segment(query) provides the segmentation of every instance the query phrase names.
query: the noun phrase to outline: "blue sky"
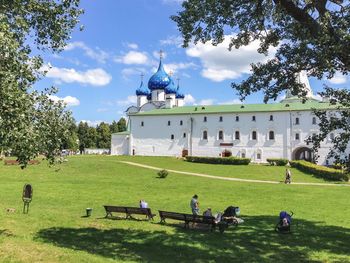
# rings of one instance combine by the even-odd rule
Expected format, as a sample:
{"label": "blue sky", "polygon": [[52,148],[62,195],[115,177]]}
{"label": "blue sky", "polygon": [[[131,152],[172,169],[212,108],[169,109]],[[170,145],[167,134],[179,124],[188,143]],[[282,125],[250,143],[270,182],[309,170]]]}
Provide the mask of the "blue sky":
{"label": "blue sky", "polygon": [[[160,49],[165,52],[163,61],[168,72],[172,71],[174,78],[180,78],[180,91],[186,95],[185,104],[204,104],[237,103],[239,99],[229,85],[234,81],[240,81],[248,76],[250,63],[268,59],[255,51],[258,42],[239,50],[227,51],[227,42],[215,48],[208,44],[201,44],[185,49],[181,47],[181,37],[174,22],[169,17],[181,9],[181,0],[82,0],[82,7],[86,12],[81,17],[81,24],[85,25],[83,31],[75,30],[69,43],[65,50],[58,54],[44,54],[46,64],[51,67],[46,77],[37,84],[36,88],[42,88],[54,85],[60,89],[56,98],[65,99],[77,122],[83,120],[93,125],[102,121],[110,122],[124,116],[125,109],[136,102],[135,91],[140,84],[140,77],[141,73],[145,75],[144,79],[145,85],[158,66]],[[331,84],[335,87],[342,87],[349,84],[349,79],[343,76],[337,76],[330,82],[310,79],[310,83],[315,93],[321,89],[323,83]],[[247,98],[246,103],[262,103],[262,94],[255,94]]]}

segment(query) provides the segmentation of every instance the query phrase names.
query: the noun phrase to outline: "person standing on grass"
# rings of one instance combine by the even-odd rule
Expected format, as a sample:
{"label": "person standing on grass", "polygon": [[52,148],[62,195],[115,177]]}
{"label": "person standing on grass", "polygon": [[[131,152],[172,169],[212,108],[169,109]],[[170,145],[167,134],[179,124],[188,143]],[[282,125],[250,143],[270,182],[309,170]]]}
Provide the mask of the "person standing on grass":
{"label": "person standing on grass", "polygon": [[198,196],[196,193],[192,198],[190,202],[190,205],[192,212],[193,215],[199,215],[199,207]]}
{"label": "person standing on grass", "polygon": [[286,169],[285,180],[285,184],[288,184],[286,183],[290,184],[291,182],[291,173],[290,169]]}

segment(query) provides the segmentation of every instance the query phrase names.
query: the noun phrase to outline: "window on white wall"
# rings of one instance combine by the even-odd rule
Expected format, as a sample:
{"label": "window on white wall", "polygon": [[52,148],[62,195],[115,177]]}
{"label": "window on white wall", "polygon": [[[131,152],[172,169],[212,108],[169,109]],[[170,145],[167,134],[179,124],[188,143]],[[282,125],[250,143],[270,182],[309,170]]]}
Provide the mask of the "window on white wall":
{"label": "window on white wall", "polygon": [[174,134],[171,134],[171,140],[174,140]]}
{"label": "window on white wall", "polygon": [[222,122],[223,121],[223,117],[221,115],[219,118],[219,122]]}
{"label": "window on white wall", "polygon": [[144,122],[142,120],[141,122],[141,126],[143,127],[144,126]]}
{"label": "window on white wall", "polygon": [[256,158],[257,160],[261,160],[262,158],[262,151],[259,149],[258,149],[256,154]]}
{"label": "window on white wall", "polygon": [[269,120],[269,121],[273,121],[274,120],[273,115],[270,115]]}
{"label": "window on white wall", "polygon": [[313,117],[312,119],[312,123],[313,125],[317,124],[316,121],[316,117]]}
{"label": "window on white wall", "polygon": [[168,121],[168,126],[172,125],[171,124],[171,121]]}
{"label": "window on white wall", "polygon": [[297,133],[295,135],[295,140],[300,140],[300,135],[301,134]]}
{"label": "window on white wall", "polygon": [[224,140],[224,134],[222,130],[221,129],[218,133],[218,140]]}
{"label": "window on white wall", "polygon": [[208,134],[206,130],[205,129],[202,133],[202,139],[204,140],[208,140]]}
{"label": "window on white wall", "polygon": [[239,122],[239,116],[236,116],[235,118],[236,122]]}
{"label": "window on white wall", "polygon": [[252,131],[252,140],[257,140],[257,132],[256,131]]}
{"label": "window on white wall", "polygon": [[184,125],[183,124],[183,121],[181,119],[180,121],[180,126]]}
{"label": "window on white wall", "polygon": [[296,117],[295,120],[295,125],[299,125],[300,123],[300,121],[298,117]]}
{"label": "window on white wall", "polygon": [[235,131],[235,140],[240,140],[240,132],[239,131]]}
{"label": "window on white wall", "polygon": [[207,117],[205,116],[204,115],[203,122],[207,122]]}
{"label": "window on white wall", "polygon": [[275,136],[274,131],[269,131],[269,140],[275,140]]}
{"label": "window on white wall", "polygon": [[252,121],[256,121],[256,116],[252,116]]}
{"label": "window on white wall", "polygon": [[183,133],[183,138],[186,138],[186,133]]}

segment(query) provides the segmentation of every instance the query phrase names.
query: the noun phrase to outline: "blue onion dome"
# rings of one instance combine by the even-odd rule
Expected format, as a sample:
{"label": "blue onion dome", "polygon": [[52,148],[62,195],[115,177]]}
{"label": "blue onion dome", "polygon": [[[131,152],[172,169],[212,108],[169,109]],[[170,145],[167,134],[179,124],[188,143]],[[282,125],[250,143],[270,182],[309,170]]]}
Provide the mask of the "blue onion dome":
{"label": "blue onion dome", "polygon": [[143,86],[143,82],[142,80],[140,86],[136,91],[136,95],[139,96],[148,96],[150,94],[148,90]]}
{"label": "blue onion dome", "polygon": [[177,91],[176,95],[176,99],[184,99],[185,97],[185,95],[181,93],[178,93]]}
{"label": "blue onion dome", "polygon": [[177,92],[177,87],[176,87],[174,82],[172,78],[170,78],[170,83],[167,87],[166,85],[165,92],[167,94],[176,94]]}
{"label": "blue onion dome", "polygon": [[185,97],[185,95],[179,92],[180,87],[179,86],[179,80],[181,79],[178,79],[178,83],[176,91],[176,99],[184,99]]}
{"label": "blue onion dome", "polygon": [[161,59],[159,65],[157,72],[150,78],[148,83],[148,87],[151,91],[153,90],[160,89],[164,89],[171,83],[169,75],[165,72]]}

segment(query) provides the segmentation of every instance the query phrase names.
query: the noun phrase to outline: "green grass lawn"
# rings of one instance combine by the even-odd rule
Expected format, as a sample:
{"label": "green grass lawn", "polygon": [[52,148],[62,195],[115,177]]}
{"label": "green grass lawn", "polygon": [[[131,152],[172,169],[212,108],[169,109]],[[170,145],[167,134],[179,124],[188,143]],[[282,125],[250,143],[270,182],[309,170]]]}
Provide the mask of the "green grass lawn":
{"label": "green grass lawn", "polygon": [[[173,158],[149,157],[76,156],[71,158],[57,171],[43,163],[23,170],[18,167],[0,165],[0,262],[107,262],[111,261],[168,262],[301,262],[350,262],[350,216],[349,201],[350,187],[254,184],[210,179],[172,173],[165,179],[158,179],[155,171],[131,166],[118,162],[123,159],[170,169],[205,173],[215,175],[254,179],[283,180],[284,169],[279,167],[257,166],[224,166],[187,163]],[[138,199],[145,199],[156,213],[157,209],[182,212],[190,212],[189,203],[191,197],[196,192],[199,196],[200,206],[202,210],[210,206],[215,211],[221,211],[229,205],[238,205],[241,209],[241,214],[245,222],[236,228],[230,228],[223,234],[202,229],[193,229],[185,230],[182,226],[172,224],[162,225],[158,223],[159,217],[152,222],[129,220],[115,220],[103,219],[105,214],[102,205],[107,204],[138,206]],[[273,230],[280,210],[295,211],[293,233],[289,235],[278,235]],[[28,216],[22,214],[21,193],[24,183],[31,183],[35,191]],[[301,182],[325,182],[293,170],[293,180]],[[86,207],[93,207],[92,217],[88,218],[83,217]],[[16,213],[7,213],[5,208],[16,208]]]}

